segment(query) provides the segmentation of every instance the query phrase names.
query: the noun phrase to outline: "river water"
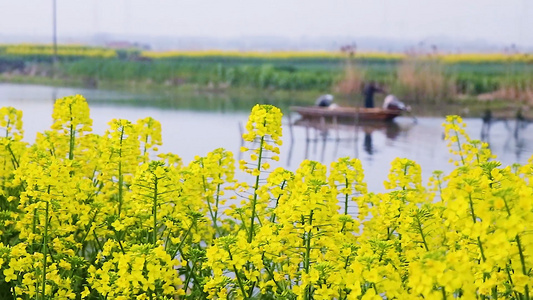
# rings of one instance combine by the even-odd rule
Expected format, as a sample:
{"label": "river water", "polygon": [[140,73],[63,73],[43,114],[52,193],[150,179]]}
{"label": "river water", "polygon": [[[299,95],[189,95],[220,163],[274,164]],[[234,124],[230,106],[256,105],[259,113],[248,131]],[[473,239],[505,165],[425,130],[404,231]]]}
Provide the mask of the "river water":
{"label": "river water", "polygon": [[[48,129],[52,123],[51,115],[55,99],[70,95],[81,94],[88,100],[93,121],[93,132],[103,134],[108,122],[114,118],[127,119],[134,122],[141,118],[150,116],[161,122],[163,142],[160,152],[170,152],[180,155],[186,164],[197,155],[202,156],[215,149],[221,147],[233,152],[239,158],[239,149],[242,144],[241,133],[254,102],[221,96],[132,94],[111,91],[0,83],[0,105],[14,107],[23,111],[25,141],[33,142],[37,132]],[[279,165],[294,171],[302,160],[309,159],[329,164],[339,158],[347,156],[359,158],[362,162],[369,191],[384,192],[383,183],[390,168],[391,161],[396,157],[410,158],[421,165],[426,180],[434,170],[451,171],[454,166],[448,162],[451,157],[443,139],[443,127],[444,117],[429,117],[417,116],[416,121],[409,117],[398,117],[393,124],[368,127],[364,126],[342,125],[325,127],[314,124],[302,124],[298,122],[299,116],[283,107],[283,143]],[[494,123],[483,140],[488,141],[493,152],[503,164],[525,163],[533,153],[533,136],[527,123],[516,132],[514,121]],[[482,120],[466,118],[467,131],[473,139],[481,139]]]}

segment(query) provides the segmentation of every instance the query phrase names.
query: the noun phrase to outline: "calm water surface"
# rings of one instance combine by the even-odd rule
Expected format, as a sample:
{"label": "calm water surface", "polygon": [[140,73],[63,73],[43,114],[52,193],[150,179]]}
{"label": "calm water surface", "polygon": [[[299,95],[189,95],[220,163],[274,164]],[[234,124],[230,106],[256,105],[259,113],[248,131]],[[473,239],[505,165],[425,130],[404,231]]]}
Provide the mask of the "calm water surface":
{"label": "calm water surface", "polygon": [[[162,126],[163,144],[160,151],[176,153],[187,163],[197,155],[204,155],[217,148],[221,147],[233,152],[238,159],[241,142],[240,135],[253,103],[243,105],[241,100],[224,97],[176,96],[169,97],[153,95],[133,95],[125,93],[77,88],[64,88],[30,85],[0,84],[0,106],[14,106],[24,112],[25,141],[33,142],[37,132],[50,128],[54,99],[75,94],[82,94],[89,101],[94,133],[103,134],[112,118],[123,118],[134,122],[141,118],[150,116],[160,121]],[[381,192],[392,161],[395,157],[406,157],[421,164],[425,180],[434,170],[451,171],[454,167],[448,162],[451,157],[443,139],[443,118],[427,117],[417,117],[417,122],[407,117],[400,117],[390,126],[358,127],[347,125],[318,129],[316,124],[300,124],[298,115],[285,111],[280,166],[295,170],[303,159],[316,160],[328,165],[340,157],[349,156],[361,159],[370,191]],[[533,134],[527,125],[515,135],[515,123],[493,123],[487,138],[493,152],[503,164],[525,163],[533,153]],[[481,139],[481,119],[465,119],[468,132],[472,138]]]}

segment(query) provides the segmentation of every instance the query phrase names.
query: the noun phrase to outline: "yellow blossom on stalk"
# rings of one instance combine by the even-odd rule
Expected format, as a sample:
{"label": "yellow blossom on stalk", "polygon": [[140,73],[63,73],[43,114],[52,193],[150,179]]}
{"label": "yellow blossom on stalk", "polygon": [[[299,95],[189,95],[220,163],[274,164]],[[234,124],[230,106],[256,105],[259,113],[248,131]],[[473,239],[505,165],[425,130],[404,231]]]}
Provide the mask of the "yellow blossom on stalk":
{"label": "yellow blossom on stalk", "polygon": [[[237,235],[230,235],[218,238],[215,245],[209,248],[206,254],[207,264],[213,272],[214,276],[207,282],[204,290],[209,293],[208,299],[218,298],[222,290],[229,290],[229,292],[235,294],[238,298],[245,299],[250,297],[253,290],[253,285],[259,281],[261,276],[260,270],[264,267],[260,249],[247,241],[247,236],[244,231],[240,231]],[[226,275],[227,271],[232,272],[230,276]]]}
{"label": "yellow blossom on stalk", "polygon": [[391,170],[388,176],[389,180],[384,183],[386,189],[393,190],[399,188],[402,190],[422,190],[421,168],[418,164],[408,159],[402,158],[395,158],[391,164]]}
{"label": "yellow blossom on stalk", "polygon": [[59,99],[58,98],[54,104],[54,108],[52,116],[54,122],[51,128],[54,130],[60,130],[64,134],[70,134],[72,130],[80,133],[91,131],[92,121],[90,117],[89,108],[87,103],[84,97],[80,95],[76,95],[74,96],[70,96]]}
{"label": "yellow blossom on stalk", "polygon": [[100,158],[99,167],[96,171],[99,173],[97,180],[102,186],[99,193],[99,197],[105,202],[110,203],[103,209],[111,209],[120,216],[124,202],[128,192],[127,187],[132,181],[137,168],[141,161],[140,148],[140,144],[136,128],[131,122],[121,119],[115,119],[109,122],[110,127],[106,132],[101,140],[99,147],[102,154]]}
{"label": "yellow blossom on stalk", "polygon": [[[140,231],[133,229],[127,230],[135,233],[131,242],[138,241],[143,241],[144,243],[156,245],[159,240],[160,230],[163,230],[165,221],[169,218],[178,220],[183,217],[184,212],[176,209],[181,208],[178,202],[179,181],[175,178],[176,174],[169,168],[164,166],[162,162],[152,161],[151,163],[143,164],[138,168],[134,179],[131,186],[131,193],[124,204],[123,213],[126,222],[131,226],[145,228],[145,230]],[[128,222],[129,218],[133,219]]]}
{"label": "yellow blossom on stalk", "polygon": [[[488,147],[488,144],[477,140],[471,140],[465,129],[466,126],[461,117],[457,116],[448,116],[445,123],[443,124],[445,131],[445,138],[448,142],[448,147],[451,153],[459,156],[462,165],[469,163],[476,163],[478,164],[483,163],[494,157]],[[459,165],[458,161],[454,164]]]}
{"label": "yellow blossom on stalk", "polygon": [[279,160],[279,147],[282,143],[281,137],[282,135],[282,130],[281,126],[282,114],[279,108],[269,105],[254,105],[246,126],[247,132],[242,135],[243,141],[254,143],[254,148],[241,147],[242,152],[250,152],[251,161],[247,162],[243,160],[240,162],[242,170],[257,177],[257,174],[252,174],[254,170],[269,169],[261,165],[265,158],[269,158],[275,160]]}
{"label": "yellow blossom on stalk", "polygon": [[[235,174],[235,161],[232,153],[220,148],[211,152],[205,157],[198,157],[183,171],[186,179],[184,183],[191,186],[190,191],[196,190],[195,193],[188,193],[183,197],[190,197],[190,200],[185,200],[190,203],[194,198],[199,199],[199,206],[192,208],[203,213],[208,216],[211,221],[211,225],[205,230],[212,230],[211,236],[220,235],[227,229],[226,226],[221,208],[225,206],[229,197],[225,195],[228,190],[232,190],[235,182],[234,176]],[[206,236],[207,240],[210,239]]]}
{"label": "yellow blossom on stalk", "polygon": [[22,126],[22,111],[16,109],[12,107],[2,107],[0,110],[0,127],[4,129],[5,133],[4,137],[9,138],[15,141],[19,141],[22,140],[24,132]]}
{"label": "yellow blossom on stalk", "polygon": [[253,142],[255,139],[267,136],[271,137],[274,143],[280,144],[281,132],[281,112],[279,108],[269,105],[260,105],[258,104],[253,107],[246,126],[247,133],[243,135],[243,139],[247,141]]}
{"label": "yellow blossom on stalk", "polygon": [[138,134],[142,149],[141,154],[147,157],[149,150],[158,151],[157,146],[162,146],[161,126],[160,122],[150,117],[148,117],[143,119],[139,119],[136,124]]}
{"label": "yellow blossom on stalk", "polygon": [[265,220],[262,222],[275,222],[276,216],[274,211],[280,202],[282,197],[286,197],[288,192],[287,191],[288,182],[290,182],[294,177],[293,173],[280,167],[272,171],[272,173],[267,177],[266,184],[262,185],[257,192],[258,196],[258,206],[259,204],[263,210],[269,210],[267,207],[270,207],[270,211],[264,215]]}
{"label": "yellow blossom on stalk", "polygon": [[336,188],[335,190],[344,198],[340,200],[344,203],[344,214],[347,215],[350,202],[357,202],[358,197],[367,193],[367,186],[364,180],[364,174],[360,160],[347,158],[342,158],[337,161],[332,163],[331,166],[330,175],[328,179],[329,183]]}
{"label": "yellow blossom on stalk", "polygon": [[[0,244],[0,257],[6,257],[5,267],[2,266],[4,281],[3,283],[12,287],[18,297],[31,298],[45,298],[57,297],[61,299],[76,299],[76,283],[72,281],[73,275],[80,271],[83,266],[75,265],[81,269],[74,271],[71,267],[71,263],[67,257],[57,257],[55,262],[48,259],[44,265],[44,253],[28,251],[28,244],[21,243],[11,247],[5,247]],[[46,266],[46,283],[43,287],[43,267]]]}
{"label": "yellow blossom on stalk", "polygon": [[445,200],[442,197],[442,189],[445,183],[443,172],[439,170],[435,170],[429,179],[428,184],[428,191],[434,193],[439,196],[441,200]]}
{"label": "yellow blossom on stalk", "polygon": [[13,229],[15,222],[20,190],[20,182],[14,179],[14,172],[20,165],[21,160],[27,149],[27,143],[22,141],[23,136],[22,121],[22,111],[16,109],[12,107],[2,107],[0,110],[0,127],[5,133],[0,134],[0,180],[2,188],[0,190],[0,201],[2,209],[0,216],[0,232],[3,236],[2,240],[6,242],[12,239],[16,239],[17,232]]}
{"label": "yellow blossom on stalk", "polygon": [[158,159],[159,157],[167,166],[179,169],[183,166],[183,162],[181,158],[177,155],[172,153],[163,153],[158,155]]}
{"label": "yellow blossom on stalk", "polygon": [[[285,272],[298,283],[299,289],[293,290],[294,293],[303,297],[312,295],[315,291],[315,285],[319,282],[314,269],[329,260],[331,268],[324,275],[326,281],[337,272],[346,267],[349,260],[341,262],[333,260],[335,256],[330,253],[341,253],[339,248],[347,238],[340,233],[339,219],[335,218],[338,214],[338,208],[336,194],[327,183],[326,167],[316,162],[304,161],[296,172],[293,179],[288,182],[288,192],[287,197],[281,197],[277,207],[274,211],[278,220],[279,246],[283,245],[279,254],[286,256],[281,271]],[[346,282],[338,278],[329,282],[335,286],[331,288],[335,295],[339,296],[339,290]],[[300,275],[293,267],[294,264],[302,266]],[[328,295],[329,291],[321,290],[319,294]]]}
{"label": "yellow blossom on stalk", "polygon": [[22,121],[22,111],[16,109],[12,107],[2,107],[0,110],[0,127],[5,133],[0,138],[0,164],[1,168],[0,177],[3,178],[6,185],[10,185],[10,183],[7,179],[11,174],[14,169],[18,168],[22,154],[23,154],[28,144],[22,141],[23,136]]}
{"label": "yellow blossom on stalk", "polygon": [[[76,95],[57,99],[55,103],[52,117],[54,121],[51,127],[51,129],[57,133],[59,137],[68,141],[59,143],[59,145],[52,145],[55,149],[54,151],[57,155],[71,159],[75,158],[75,152],[82,149],[76,149],[76,139],[82,136],[86,133],[92,131],[92,119],[91,119],[88,105],[85,99],[80,95]],[[63,145],[66,147],[57,147]]]}
{"label": "yellow blossom on stalk", "polygon": [[44,226],[48,222],[45,212],[45,207],[49,206],[48,212],[51,222],[47,233],[53,237],[58,236],[67,236],[87,225],[80,222],[78,215],[89,214],[91,207],[82,202],[88,198],[87,192],[92,191],[91,186],[84,186],[85,181],[80,178],[73,179],[71,175],[74,168],[73,162],[67,160],[63,160],[50,155],[50,153],[32,146],[21,160],[20,168],[15,173],[15,178],[24,184],[28,188],[20,194],[19,209],[25,212],[16,224],[19,228],[21,237],[26,238],[32,241],[45,231]]}
{"label": "yellow blossom on stalk", "polygon": [[239,214],[244,227],[247,228],[248,242],[251,243],[259,225],[259,219],[266,214],[267,204],[260,202],[261,198],[266,198],[259,195],[261,176],[262,172],[268,171],[269,165],[267,159],[278,160],[280,151],[278,146],[282,144],[281,138],[282,132],[281,124],[282,116],[280,109],[271,105],[258,105],[254,105],[246,126],[247,132],[242,135],[243,140],[254,144],[253,148],[242,147],[247,152],[251,152],[250,157],[250,161],[242,160],[239,162],[241,170],[255,177],[255,181],[248,197],[243,203],[243,207],[234,212],[229,211],[228,214]]}
{"label": "yellow blossom on stalk", "polygon": [[445,138],[448,142],[448,148],[451,153],[460,157],[462,163],[465,164],[465,149],[463,149],[462,144],[469,141],[470,139],[466,132],[464,128],[466,126],[463,122],[461,117],[457,116],[447,116],[446,121],[443,125],[444,128]]}
{"label": "yellow blossom on stalk", "polygon": [[162,246],[142,245],[135,245],[126,251],[122,252],[118,251],[107,257],[105,261],[99,269],[91,268],[88,280],[89,286],[102,294],[112,298],[126,297],[128,299],[142,297],[154,298],[169,297],[176,297],[184,295],[184,291],[179,287],[182,283],[181,278],[176,273],[176,268],[181,264],[166,253]]}

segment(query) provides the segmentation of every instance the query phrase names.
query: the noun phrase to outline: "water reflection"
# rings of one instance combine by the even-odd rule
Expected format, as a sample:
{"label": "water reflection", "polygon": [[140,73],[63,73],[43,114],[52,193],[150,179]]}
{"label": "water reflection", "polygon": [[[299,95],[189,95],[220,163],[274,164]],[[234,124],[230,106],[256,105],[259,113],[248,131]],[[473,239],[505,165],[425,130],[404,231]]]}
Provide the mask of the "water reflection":
{"label": "water reflection", "polygon": [[[365,173],[365,180],[370,191],[384,191],[383,182],[387,177],[391,161],[396,157],[408,158],[421,165],[424,178],[428,178],[434,170],[449,172],[456,167],[448,162],[452,157],[443,138],[443,115],[449,112],[443,108],[435,108],[433,114],[439,113],[438,117],[424,117],[422,113],[417,113],[417,122],[407,116],[396,118],[394,123],[364,124],[330,124],[293,122],[300,116],[289,112],[289,105],[302,105],[293,99],[266,99],[234,98],[229,96],[180,94],[167,97],[159,94],[149,94],[132,95],[119,92],[70,88],[7,84],[0,83],[0,106],[12,106],[23,111],[25,141],[32,143],[37,133],[47,129],[52,123],[53,99],[75,94],[82,94],[89,100],[94,133],[103,134],[108,127],[108,122],[115,117],[133,121],[150,116],[161,122],[163,143],[160,149],[161,153],[170,152],[179,155],[186,164],[198,155],[202,156],[220,147],[240,156],[241,137],[251,108],[256,103],[268,103],[281,106],[285,104],[283,124],[283,143],[280,147],[280,162],[272,163],[273,167],[282,166],[294,172],[303,159],[317,160],[327,165],[341,157],[352,157],[361,159]],[[505,166],[515,163],[525,164],[533,152],[533,136],[528,132],[530,120],[526,118],[521,119],[517,127],[515,111],[511,113],[507,121],[497,120],[499,111],[491,111],[491,124],[482,129],[484,120],[478,118],[464,118],[467,132],[471,138],[480,139],[480,132],[483,132],[483,140],[490,142],[490,149]]]}
{"label": "water reflection", "polygon": [[[372,155],[376,153],[376,148],[373,146],[372,137],[373,132],[379,132],[389,140],[394,140],[401,134],[402,128],[395,122],[375,122],[365,123],[345,122],[341,123],[321,118],[313,119],[301,118],[293,122],[289,122],[290,127],[291,141],[287,163],[290,167],[292,154],[294,146],[294,140],[292,126],[299,127],[305,130],[305,146],[304,159],[311,159],[318,156],[320,162],[333,161],[338,157],[338,151],[340,146],[353,150],[352,157],[359,157],[359,149],[358,144],[361,134],[363,134],[363,149],[367,154]],[[327,147],[333,147],[331,151],[332,158],[325,158]],[[406,132],[410,127],[403,128]]]}
{"label": "water reflection", "polygon": [[372,139],[371,133],[369,133],[365,132],[364,141],[364,146],[363,148],[367,153],[371,155],[373,154]]}
{"label": "water reflection", "polygon": [[[480,139],[488,144],[490,149],[492,145],[491,140],[491,127],[502,123],[506,133],[503,144],[503,153],[513,153],[515,156],[517,161],[520,161],[524,152],[527,152],[527,138],[528,138],[526,129],[529,124],[533,122],[533,120],[526,118],[523,114],[521,110],[518,110],[514,117],[504,117],[506,116],[495,117],[490,109],[487,109],[484,113],[481,119],[482,121]],[[492,142],[497,144],[501,144],[502,138],[497,136]]]}

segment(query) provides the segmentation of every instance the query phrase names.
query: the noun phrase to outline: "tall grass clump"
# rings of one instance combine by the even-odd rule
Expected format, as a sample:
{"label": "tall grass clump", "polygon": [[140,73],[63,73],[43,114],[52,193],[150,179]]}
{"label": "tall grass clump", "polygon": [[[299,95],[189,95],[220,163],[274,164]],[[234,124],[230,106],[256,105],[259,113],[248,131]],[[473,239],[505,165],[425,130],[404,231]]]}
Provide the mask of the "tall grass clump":
{"label": "tall grass clump", "polygon": [[455,94],[455,85],[445,73],[443,64],[436,58],[429,56],[425,57],[417,54],[411,54],[398,65],[397,72],[397,81],[395,85],[398,93],[402,98],[421,103],[437,103],[454,98]]}
{"label": "tall grass clump", "polygon": [[336,84],[336,88],[340,94],[349,96],[358,95],[362,93],[362,88],[364,85],[365,72],[358,66],[356,61],[352,58],[351,54],[346,60],[344,67],[344,73],[340,79]]}
{"label": "tall grass clump", "polygon": [[518,64],[509,59],[506,65],[505,77],[500,83],[497,90],[494,92],[494,98],[507,99],[516,100],[524,104],[533,105],[533,71],[525,69]]}

